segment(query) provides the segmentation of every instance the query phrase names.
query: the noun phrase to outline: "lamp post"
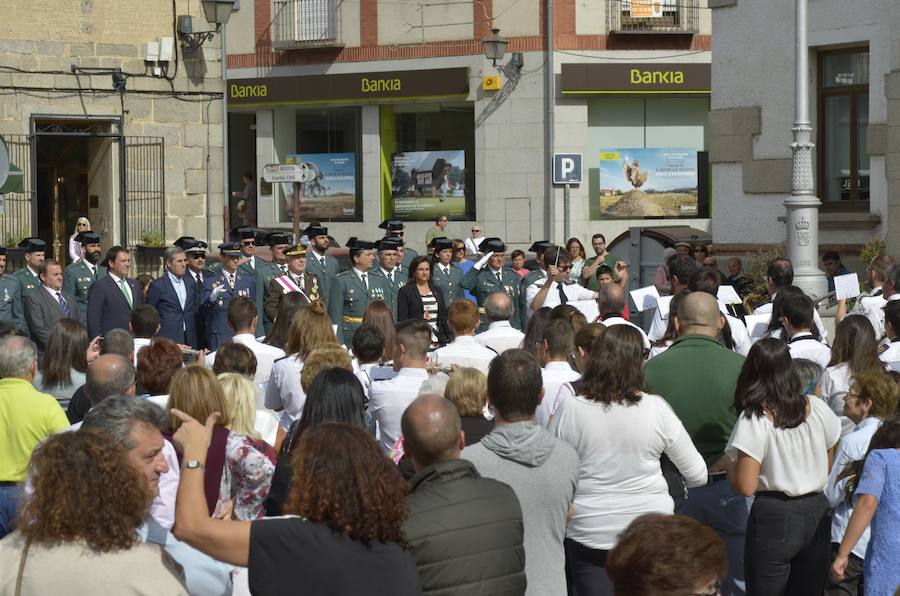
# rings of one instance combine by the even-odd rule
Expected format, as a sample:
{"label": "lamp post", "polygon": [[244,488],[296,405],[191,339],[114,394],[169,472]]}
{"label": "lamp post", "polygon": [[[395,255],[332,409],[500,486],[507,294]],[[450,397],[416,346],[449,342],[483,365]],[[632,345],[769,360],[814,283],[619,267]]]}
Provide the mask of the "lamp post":
{"label": "lamp post", "polygon": [[794,267],[794,284],[815,299],[827,294],[827,284],[824,274],[817,268],[819,240],[818,209],[821,204],[814,191],[812,152],[814,146],[811,141],[812,127],[809,119],[808,94],[807,0],[796,0],[795,93],[795,117],[792,128],[793,140],[791,146],[793,154],[792,193],[784,202],[786,210],[787,255]]}

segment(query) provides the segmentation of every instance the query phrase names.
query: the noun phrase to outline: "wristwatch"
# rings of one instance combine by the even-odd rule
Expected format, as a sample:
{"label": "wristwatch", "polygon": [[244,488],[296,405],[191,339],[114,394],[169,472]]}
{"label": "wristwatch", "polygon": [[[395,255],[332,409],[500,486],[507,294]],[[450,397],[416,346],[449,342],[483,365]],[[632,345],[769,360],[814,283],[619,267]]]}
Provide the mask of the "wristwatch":
{"label": "wristwatch", "polygon": [[184,470],[193,470],[197,469],[201,470],[205,470],[205,465],[197,460],[188,460],[183,463],[182,468]]}

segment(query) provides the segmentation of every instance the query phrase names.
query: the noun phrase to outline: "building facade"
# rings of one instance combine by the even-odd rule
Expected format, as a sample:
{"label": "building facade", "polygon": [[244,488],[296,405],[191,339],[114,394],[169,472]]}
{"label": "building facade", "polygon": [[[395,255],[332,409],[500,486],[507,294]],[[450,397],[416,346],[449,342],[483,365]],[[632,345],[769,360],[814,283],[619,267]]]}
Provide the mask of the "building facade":
{"label": "building facade", "polygon": [[[814,130],[816,195],[822,202],[819,216],[820,248],[855,255],[870,238],[885,239],[889,254],[900,254],[900,211],[894,208],[900,196],[900,9],[890,0],[867,0],[851,3],[834,0],[810,1],[808,23],[810,114]],[[715,243],[723,252],[742,252],[785,242],[784,201],[791,191],[791,128],[794,117],[794,3],[774,0],[717,0],[713,5],[714,42],[712,72],[713,93],[710,117],[710,156],[713,187],[718,200],[712,230]]]}
{"label": "building facade", "polygon": [[[475,2],[420,2],[408,0],[245,0],[226,26],[229,170],[255,173],[258,193],[257,222],[261,227],[288,228],[297,208],[302,221],[323,220],[339,243],[348,236],[378,237],[377,223],[391,217],[407,220],[407,241],[420,251],[435,214],[449,214],[448,235],[465,238],[476,221],[488,236],[499,236],[516,248],[546,237],[563,243],[567,234],[585,239],[600,231],[611,241],[634,227],[676,225],[708,230],[711,202],[707,164],[711,23],[706,1],[684,0],[650,3],[642,0],[558,1],[524,0],[479,0]],[[552,152],[582,154],[583,183],[571,186],[569,202],[562,187],[551,184]],[[485,58],[482,41],[495,28],[509,43],[505,56],[495,64]],[[286,177],[266,173],[267,166],[274,173],[280,165]]]}
{"label": "building facade", "polygon": [[37,236],[49,244],[48,255],[67,262],[68,242],[78,217],[87,216],[107,247],[117,243],[134,247],[159,245],[186,234],[213,241],[223,238],[223,117],[221,51],[218,34],[197,49],[186,49],[177,31],[179,21],[192,24],[193,31],[211,30],[197,1],[138,3],[127,0],[86,0],[82,2],[55,0],[38,4],[15,2],[5,11],[0,41],[0,133],[6,142],[16,174],[5,187],[0,218],[0,243],[12,247],[22,237]]}

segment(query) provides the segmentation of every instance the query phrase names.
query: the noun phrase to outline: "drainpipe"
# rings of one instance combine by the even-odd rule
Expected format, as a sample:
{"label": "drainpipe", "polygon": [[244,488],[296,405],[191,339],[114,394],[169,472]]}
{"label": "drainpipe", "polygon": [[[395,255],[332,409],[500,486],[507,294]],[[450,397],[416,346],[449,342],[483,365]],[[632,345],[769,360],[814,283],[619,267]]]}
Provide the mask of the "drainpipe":
{"label": "drainpipe", "polygon": [[554,64],[554,35],[553,0],[547,0],[546,15],[546,43],[545,90],[547,106],[546,115],[546,128],[544,169],[545,175],[545,184],[544,237],[552,241],[554,237],[555,223],[555,200],[551,174],[553,154],[555,143],[555,87]]}

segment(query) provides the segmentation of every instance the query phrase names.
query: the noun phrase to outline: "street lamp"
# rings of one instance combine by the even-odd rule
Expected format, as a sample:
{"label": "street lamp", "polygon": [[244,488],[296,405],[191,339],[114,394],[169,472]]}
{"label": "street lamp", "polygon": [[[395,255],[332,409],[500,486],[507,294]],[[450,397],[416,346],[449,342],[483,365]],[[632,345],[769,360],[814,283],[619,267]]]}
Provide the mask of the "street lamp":
{"label": "street lamp", "polygon": [[200,48],[206,41],[211,41],[215,33],[219,31],[222,25],[226,24],[234,8],[235,0],[202,0],[202,5],[205,17],[208,23],[215,25],[215,30],[209,31],[192,32],[192,19],[190,15],[182,15],[178,16],[179,33],[184,51],[194,51]]}
{"label": "street lamp", "polygon": [[808,94],[807,0],[796,0],[795,95],[795,117],[792,128],[793,137],[792,150],[792,193],[784,202],[786,210],[787,254],[794,268],[794,284],[814,299],[823,297],[827,292],[827,283],[823,273],[817,268],[819,241],[818,209],[821,204],[814,191],[812,153],[814,145],[811,141],[812,127],[809,117]]}
{"label": "street lamp", "polygon": [[484,38],[483,37],[482,43],[485,56],[496,68],[496,63],[504,57],[508,44],[508,40],[500,36],[498,28],[492,28],[492,33]]}

